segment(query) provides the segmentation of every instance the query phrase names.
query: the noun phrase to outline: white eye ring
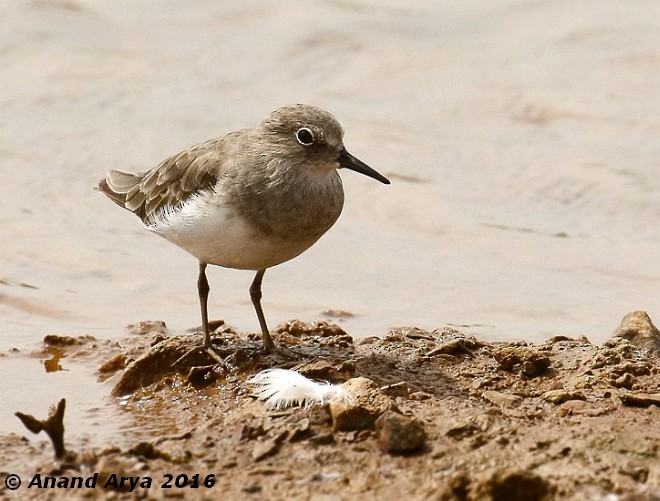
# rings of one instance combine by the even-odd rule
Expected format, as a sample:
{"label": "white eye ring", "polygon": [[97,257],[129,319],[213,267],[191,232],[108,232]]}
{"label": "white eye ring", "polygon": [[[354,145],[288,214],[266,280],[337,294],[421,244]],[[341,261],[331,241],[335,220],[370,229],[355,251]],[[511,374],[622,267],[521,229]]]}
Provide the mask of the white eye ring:
{"label": "white eye ring", "polygon": [[299,143],[304,146],[310,146],[315,143],[316,140],[314,134],[311,129],[307,128],[308,127],[304,127],[299,129],[296,133],[296,138]]}

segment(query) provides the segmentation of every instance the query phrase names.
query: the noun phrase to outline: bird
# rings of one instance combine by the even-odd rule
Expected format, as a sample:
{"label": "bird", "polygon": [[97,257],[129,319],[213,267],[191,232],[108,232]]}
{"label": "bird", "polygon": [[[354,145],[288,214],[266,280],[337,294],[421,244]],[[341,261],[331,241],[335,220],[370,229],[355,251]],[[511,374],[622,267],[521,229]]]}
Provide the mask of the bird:
{"label": "bird", "polygon": [[318,107],[304,104],[294,104],[275,109],[255,127],[242,129],[199,143],[168,158],[150,170],[134,173],[123,170],[109,170],[97,188],[121,207],[135,214],[146,229],[178,246],[196,258],[199,263],[197,283],[205,351],[213,350],[208,318],[208,300],[210,288],[206,273],[207,265],[256,271],[249,292],[261,330],[263,352],[269,353],[275,345],[269,331],[261,304],[263,278],[266,270],[296,257],[309,248],[334,225],[343,210],[344,193],[338,169],[348,169],[370,177],[384,184],[391,184],[387,178],[348,152],[343,142],[344,130],[333,114]]}

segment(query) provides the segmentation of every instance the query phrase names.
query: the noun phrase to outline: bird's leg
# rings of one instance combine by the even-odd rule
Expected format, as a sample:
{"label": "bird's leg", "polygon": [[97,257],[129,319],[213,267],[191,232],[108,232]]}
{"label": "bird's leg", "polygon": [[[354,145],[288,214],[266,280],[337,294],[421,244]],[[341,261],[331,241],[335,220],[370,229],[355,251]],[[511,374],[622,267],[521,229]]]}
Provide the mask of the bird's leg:
{"label": "bird's leg", "polygon": [[206,263],[200,261],[199,265],[198,290],[201,311],[202,323],[202,327],[204,338],[204,348],[208,349],[211,348],[211,339],[208,324],[208,299],[210,288],[205,272],[207,265]]}
{"label": "bird's leg", "polygon": [[192,349],[175,361],[172,365],[175,367],[190,357],[204,353],[214,362],[219,364],[227,368],[227,364],[214,350],[211,340],[208,323],[208,297],[210,289],[208,281],[205,272],[207,264],[200,261],[199,266],[198,289],[201,311],[202,323],[202,327],[204,338],[204,343],[202,347],[197,347]]}
{"label": "bird's leg", "polygon": [[258,270],[250,287],[250,294],[260,325],[262,331],[263,347],[264,352],[269,353],[274,347],[274,343],[270,335],[261,305],[261,301],[262,293],[261,289],[262,281],[265,271],[266,270]]}
{"label": "bird's leg", "polygon": [[204,343],[203,347],[210,357],[218,363],[226,367],[226,364],[222,358],[214,351],[209,330],[208,313],[208,299],[210,288],[205,272],[207,265],[206,263],[200,261],[199,266],[198,289],[201,311],[202,323],[202,327],[204,338]]}

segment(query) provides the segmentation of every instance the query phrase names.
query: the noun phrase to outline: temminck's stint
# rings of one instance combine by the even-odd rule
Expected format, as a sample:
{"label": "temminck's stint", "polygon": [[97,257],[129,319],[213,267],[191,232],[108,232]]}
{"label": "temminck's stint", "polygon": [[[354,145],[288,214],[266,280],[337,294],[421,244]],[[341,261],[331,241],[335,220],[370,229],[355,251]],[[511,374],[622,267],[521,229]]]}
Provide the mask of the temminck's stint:
{"label": "temminck's stint", "polygon": [[280,108],[274,111],[254,129],[244,129],[196,145],[169,158],[150,170],[139,173],[111,170],[99,184],[99,189],[120,206],[136,214],[148,229],[184,249],[199,260],[198,287],[205,349],[211,349],[207,307],[209,287],[205,271],[208,264],[257,271],[250,288],[250,295],[261,327],[264,351],[270,351],[274,345],[267,326],[261,304],[261,285],[265,270],[297,256],[314,244],[335,222],[342,211],[344,195],[338,168],[351,169],[389,185],[389,180],[349,153],[343,145],[343,129],[333,115],[316,107],[298,104]]}

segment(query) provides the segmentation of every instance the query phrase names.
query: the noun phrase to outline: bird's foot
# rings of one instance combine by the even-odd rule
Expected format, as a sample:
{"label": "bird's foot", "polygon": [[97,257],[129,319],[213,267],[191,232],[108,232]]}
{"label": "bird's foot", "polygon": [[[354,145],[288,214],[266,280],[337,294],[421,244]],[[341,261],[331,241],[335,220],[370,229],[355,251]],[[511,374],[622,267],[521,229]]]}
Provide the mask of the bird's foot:
{"label": "bird's foot", "polygon": [[172,365],[173,368],[184,366],[194,366],[205,365],[205,361],[209,365],[221,365],[224,369],[229,370],[229,367],[226,361],[217,353],[212,345],[209,346],[203,345],[201,346],[197,346],[192,348],[176,360]]}
{"label": "bird's foot", "polygon": [[273,341],[272,337],[268,331],[265,328],[262,332],[263,347],[261,352],[265,355],[277,355],[289,361],[294,360],[298,360],[304,357],[303,354],[290,349],[279,346]]}
{"label": "bird's foot", "polygon": [[291,349],[280,346],[274,345],[268,349],[264,348],[263,352],[267,355],[274,354],[287,360],[288,361],[299,360],[304,357],[304,354]]}

